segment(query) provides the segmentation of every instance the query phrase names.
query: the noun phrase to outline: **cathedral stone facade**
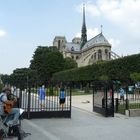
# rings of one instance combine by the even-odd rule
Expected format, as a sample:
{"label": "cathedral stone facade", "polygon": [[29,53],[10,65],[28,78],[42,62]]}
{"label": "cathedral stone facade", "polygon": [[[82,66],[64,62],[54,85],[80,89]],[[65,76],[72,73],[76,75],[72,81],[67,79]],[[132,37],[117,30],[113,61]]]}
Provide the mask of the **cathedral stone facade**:
{"label": "cathedral stone facade", "polygon": [[81,33],[81,38],[76,37],[74,38],[73,38],[72,42],[67,42],[65,36],[57,36],[55,37],[53,42],[53,46],[56,46],[62,54],[63,54],[64,58],[69,57],[73,59],[77,62],[79,68],[80,67],[90,65],[100,60],[111,60],[114,55],[114,58],[119,57],[119,56],[112,52],[111,49],[111,45],[108,41],[104,36],[102,32],[98,34],[98,35],[94,37],[89,40],[87,40],[87,33],[85,19],[85,8],[83,5],[83,21]]}

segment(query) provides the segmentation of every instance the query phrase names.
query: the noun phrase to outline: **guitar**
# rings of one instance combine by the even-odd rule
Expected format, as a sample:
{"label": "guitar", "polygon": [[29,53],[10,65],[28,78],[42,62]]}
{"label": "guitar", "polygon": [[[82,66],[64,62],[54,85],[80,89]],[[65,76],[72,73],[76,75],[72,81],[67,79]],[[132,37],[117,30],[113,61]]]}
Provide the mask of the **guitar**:
{"label": "guitar", "polygon": [[4,96],[3,94],[0,98],[0,101],[4,103],[4,105],[3,108],[5,113],[8,114],[10,113],[14,105],[14,103],[18,100],[15,98],[16,96],[12,94],[9,94],[7,97],[7,98],[9,101],[9,103],[5,103],[6,102],[2,101],[2,97]]}
{"label": "guitar", "polygon": [[7,114],[9,114],[11,111],[13,107],[14,103],[15,102],[11,101],[11,104],[4,104],[4,112]]}

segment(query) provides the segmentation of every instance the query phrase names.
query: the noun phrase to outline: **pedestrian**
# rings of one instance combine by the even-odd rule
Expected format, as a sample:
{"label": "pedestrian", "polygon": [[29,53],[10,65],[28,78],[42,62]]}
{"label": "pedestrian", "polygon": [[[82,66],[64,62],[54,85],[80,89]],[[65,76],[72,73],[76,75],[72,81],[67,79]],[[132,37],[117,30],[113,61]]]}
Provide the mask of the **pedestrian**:
{"label": "pedestrian", "polygon": [[41,111],[44,111],[45,107],[45,86],[43,84],[39,89],[38,91],[39,95],[39,100]]}
{"label": "pedestrian", "polygon": [[64,87],[61,87],[60,90],[59,98],[59,102],[60,106],[62,109],[63,110],[65,102],[65,92]]}
{"label": "pedestrian", "polygon": [[121,87],[119,91],[120,93],[120,99],[124,101],[124,96],[125,92],[123,88]]}

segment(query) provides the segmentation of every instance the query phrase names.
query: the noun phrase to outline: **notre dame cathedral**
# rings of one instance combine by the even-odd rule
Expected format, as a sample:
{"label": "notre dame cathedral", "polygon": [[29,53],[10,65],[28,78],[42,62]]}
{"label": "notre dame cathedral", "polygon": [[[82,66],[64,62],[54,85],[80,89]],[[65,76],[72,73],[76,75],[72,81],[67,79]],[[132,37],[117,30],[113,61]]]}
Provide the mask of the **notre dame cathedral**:
{"label": "notre dame cathedral", "polygon": [[89,40],[87,40],[87,32],[85,18],[85,6],[83,6],[83,21],[81,33],[81,38],[76,37],[74,38],[73,38],[72,42],[67,42],[65,36],[57,36],[55,37],[53,42],[53,46],[56,46],[62,54],[63,54],[64,58],[69,57],[77,61],[78,67],[87,66],[85,65],[90,65],[100,60],[109,60],[120,57],[118,55],[111,51],[111,45],[108,41],[104,36],[102,32],[98,34],[98,35],[94,37]]}

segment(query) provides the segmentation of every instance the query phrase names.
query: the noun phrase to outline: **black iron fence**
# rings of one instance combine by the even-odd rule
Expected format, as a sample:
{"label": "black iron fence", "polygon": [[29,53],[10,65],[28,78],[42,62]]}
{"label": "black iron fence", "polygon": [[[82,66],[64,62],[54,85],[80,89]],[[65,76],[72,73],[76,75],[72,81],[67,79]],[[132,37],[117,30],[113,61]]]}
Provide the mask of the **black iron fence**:
{"label": "black iron fence", "polygon": [[65,103],[62,105],[64,106],[60,105],[60,97],[59,99],[60,92],[60,88],[56,87],[54,87],[50,86],[50,87],[45,88],[45,96],[44,100],[40,100],[39,94],[38,91],[39,88],[34,87],[22,90],[18,89],[15,90],[14,93],[18,98],[19,96],[20,107],[25,110],[24,114],[24,118],[29,118],[27,119],[34,118],[44,118],[57,117],[61,117],[70,118],[71,116],[71,89],[70,87],[66,87],[65,90]]}
{"label": "black iron fence", "polygon": [[113,87],[111,83],[101,82],[98,81],[97,83],[97,81],[93,83],[93,111],[97,112],[107,117],[110,116],[112,116],[113,118],[114,114],[114,92]]}
{"label": "black iron fence", "polygon": [[130,92],[126,90],[124,95],[124,99],[121,99],[120,95],[118,95],[120,94],[115,92],[114,94],[115,98],[114,96],[115,99],[114,101],[115,107],[115,112],[118,113],[125,114],[125,110],[133,109],[137,109],[140,108],[140,89],[134,89],[133,92]]}

